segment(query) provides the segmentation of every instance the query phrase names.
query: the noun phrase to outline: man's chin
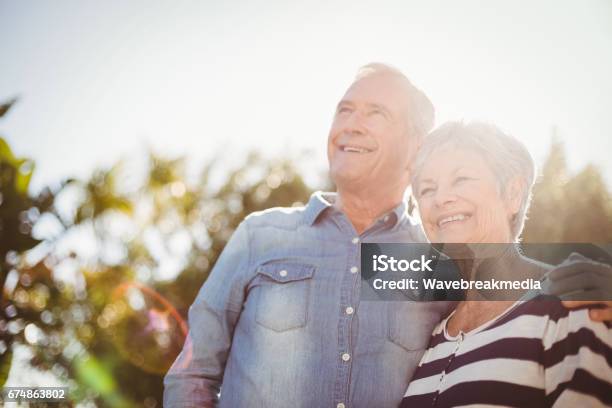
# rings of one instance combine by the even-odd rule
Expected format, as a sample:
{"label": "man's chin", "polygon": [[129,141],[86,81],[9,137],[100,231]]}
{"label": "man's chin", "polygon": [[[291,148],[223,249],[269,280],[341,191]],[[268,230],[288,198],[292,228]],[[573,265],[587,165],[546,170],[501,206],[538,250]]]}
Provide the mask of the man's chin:
{"label": "man's chin", "polygon": [[330,172],[331,179],[339,189],[343,188],[348,189],[363,187],[364,184],[367,184],[368,174],[364,172],[360,171],[354,171],[357,169],[332,169]]}

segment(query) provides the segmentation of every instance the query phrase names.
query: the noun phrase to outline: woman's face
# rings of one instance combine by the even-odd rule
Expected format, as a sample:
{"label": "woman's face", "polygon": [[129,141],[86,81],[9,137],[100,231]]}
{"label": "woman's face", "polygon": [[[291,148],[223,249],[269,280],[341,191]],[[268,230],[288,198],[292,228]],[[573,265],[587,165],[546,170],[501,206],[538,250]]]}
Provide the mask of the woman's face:
{"label": "woman's face", "polygon": [[439,243],[504,243],[513,241],[510,225],[511,216],[517,212],[516,203],[509,203],[500,194],[495,176],[481,155],[459,147],[443,146],[432,153],[423,167],[417,181],[418,190],[414,191],[425,231],[430,242]]}

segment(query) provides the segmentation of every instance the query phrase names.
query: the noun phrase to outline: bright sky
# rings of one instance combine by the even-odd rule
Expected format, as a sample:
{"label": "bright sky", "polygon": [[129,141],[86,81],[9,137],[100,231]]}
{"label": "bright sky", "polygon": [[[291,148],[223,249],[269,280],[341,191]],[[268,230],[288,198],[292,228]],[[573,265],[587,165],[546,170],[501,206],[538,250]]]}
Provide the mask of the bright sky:
{"label": "bright sky", "polygon": [[600,166],[611,182],[612,94],[612,4],[610,0],[478,1],[322,1],[296,2],[264,0],[235,2],[207,1],[14,1],[0,0],[0,101],[18,94],[22,99],[0,124],[0,130],[18,155],[34,158],[38,166],[33,189],[67,176],[86,177],[95,167],[112,164],[118,157],[138,159],[149,146],[170,154],[188,154],[196,163],[219,154],[232,166],[249,149],[256,148],[271,156],[313,148],[312,172],[326,168],[325,141],[335,105],[359,66],[374,60],[395,64],[429,95],[437,109],[437,124],[450,119],[484,119],[495,123],[524,141],[539,161],[547,153],[553,124],[565,142],[572,170],[592,161]]}
{"label": "bright sky", "polygon": [[[334,108],[359,66],[372,61],[387,62],[401,69],[431,97],[437,110],[437,125],[449,119],[483,119],[493,122],[525,142],[539,162],[548,150],[553,124],[565,142],[571,168],[577,170],[589,161],[599,165],[612,185],[611,145],[612,125],[612,0],[409,1],[405,0],[217,1],[207,0],[185,1],[84,1],[80,0],[22,1],[0,0],[0,101],[19,95],[21,100],[0,124],[0,130],[18,155],[35,159],[37,167],[32,189],[72,176],[86,178],[95,167],[110,165],[120,157],[139,161],[148,147],[171,154],[187,154],[195,164],[219,154],[227,166],[239,165],[246,151],[257,148],[270,156],[314,150],[307,170],[314,181],[326,167],[325,142]],[[10,373],[15,384],[34,378],[23,362]]]}

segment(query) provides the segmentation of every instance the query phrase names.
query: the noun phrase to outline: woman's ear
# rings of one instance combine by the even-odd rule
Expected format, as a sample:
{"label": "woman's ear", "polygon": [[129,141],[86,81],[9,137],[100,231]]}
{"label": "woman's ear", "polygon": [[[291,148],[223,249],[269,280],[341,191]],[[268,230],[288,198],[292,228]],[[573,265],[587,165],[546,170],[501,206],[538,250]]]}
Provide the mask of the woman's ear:
{"label": "woman's ear", "polygon": [[520,178],[521,177],[513,177],[510,181],[506,187],[506,204],[510,217],[513,218],[520,210],[524,188],[524,184]]}

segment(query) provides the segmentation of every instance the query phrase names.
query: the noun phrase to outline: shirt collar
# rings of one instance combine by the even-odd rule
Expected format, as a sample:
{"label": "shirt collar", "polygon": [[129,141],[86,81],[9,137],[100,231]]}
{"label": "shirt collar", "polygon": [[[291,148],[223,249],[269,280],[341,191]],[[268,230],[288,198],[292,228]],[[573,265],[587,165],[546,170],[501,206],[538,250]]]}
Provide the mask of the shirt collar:
{"label": "shirt collar", "polygon": [[[332,207],[334,201],[336,196],[336,193],[318,191],[312,194],[305,209],[305,219],[308,225],[313,225],[324,211]],[[407,201],[403,201],[392,210],[380,218],[384,223],[389,223],[390,227],[396,226],[398,222],[405,218],[410,218],[407,212],[408,206]]]}
{"label": "shirt collar", "polygon": [[[392,226],[394,226],[405,217],[408,217],[408,213],[407,211],[408,207],[408,203],[404,200],[399,204],[389,213],[386,215],[391,215],[395,217]],[[383,215],[383,219],[384,221],[384,217]]]}
{"label": "shirt collar", "polygon": [[323,211],[331,207],[336,193],[327,193],[318,191],[312,194],[307,205],[305,209],[305,219],[308,225],[313,225]]}

